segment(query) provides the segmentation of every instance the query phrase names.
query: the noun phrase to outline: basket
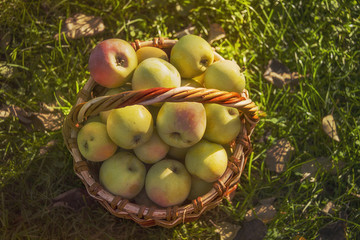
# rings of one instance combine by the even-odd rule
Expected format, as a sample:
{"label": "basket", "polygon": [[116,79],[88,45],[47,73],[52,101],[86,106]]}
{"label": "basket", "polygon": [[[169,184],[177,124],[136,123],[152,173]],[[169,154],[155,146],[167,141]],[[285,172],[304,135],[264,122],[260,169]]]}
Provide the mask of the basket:
{"label": "basket", "polygon": [[[251,145],[250,136],[259,119],[257,113],[258,108],[249,98],[248,92],[244,90],[241,94],[213,89],[185,87],[173,88],[157,88],[135,91],[128,91],[109,96],[101,96],[107,89],[99,85],[90,77],[78,94],[76,103],[65,120],[63,128],[63,135],[65,143],[73,158],[73,165],[74,171],[86,187],[88,194],[95,199],[109,212],[118,218],[130,219],[144,227],[158,226],[170,228],[179,224],[196,220],[205,212],[219,205],[225,197],[230,198],[230,194],[236,189],[245,166],[248,156],[251,151]],[[84,122],[90,117],[98,115],[100,112],[137,104],[148,105],[160,102],[181,102],[190,101],[204,103],[216,103],[237,108],[240,112],[242,127],[240,133],[231,144],[234,153],[229,157],[228,166],[222,177],[213,183],[212,189],[206,194],[182,205],[163,208],[151,207],[137,204],[129,200],[112,194],[100,185],[98,179],[98,164],[88,161],[81,156],[77,144],[77,134]],[[155,38],[151,41],[136,41],[131,44],[135,50],[142,47],[151,46],[160,48],[169,53],[176,40],[160,38]],[[215,52],[215,61],[222,60],[221,56]]]}

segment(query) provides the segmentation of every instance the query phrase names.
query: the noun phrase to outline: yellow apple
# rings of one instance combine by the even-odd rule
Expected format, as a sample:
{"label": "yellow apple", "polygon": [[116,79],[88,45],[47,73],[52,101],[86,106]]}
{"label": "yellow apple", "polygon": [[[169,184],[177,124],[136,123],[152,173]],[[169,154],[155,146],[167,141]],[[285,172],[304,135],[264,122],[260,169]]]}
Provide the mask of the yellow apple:
{"label": "yellow apple", "polygon": [[191,200],[196,199],[196,198],[204,195],[209,192],[212,187],[212,183],[208,182],[205,181],[193,175],[192,174],[191,183],[191,189],[187,199]]}
{"label": "yellow apple", "polygon": [[138,64],[136,53],[133,47],[127,42],[125,40],[113,38],[114,39],[108,39],[101,42],[93,49],[90,55],[88,67],[89,67],[90,74],[94,80],[99,84],[105,87],[112,88],[118,87],[122,85],[126,82],[131,78],[133,72]]}
{"label": "yellow apple", "polygon": [[233,61],[227,60],[220,60],[222,61],[215,62],[209,66],[205,72],[204,79],[204,87],[211,89],[216,89],[224,91],[241,93],[245,87],[245,77],[241,71],[241,69],[238,64]]}
{"label": "yellow apple", "polygon": [[226,151],[221,144],[214,143],[203,139],[193,146],[189,148],[185,158],[185,165],[190,174],[194,175],[198,177],[207,182],[211,182],[215,181],[224,174],[227,167],[228,159]]}
{"label": "yellow apple", "polygon": [[210,141],[221,144],[226,144],[233,140],[239,133],[241,128],[241,122],[239,116],[239,112],[236,108],[224,106],[219,104],[214,103],[204,104],[206,112],[206,118],[207,124],[206,129],[204,134],[204,138]]}
{"label": "yellow apple", "polygon": [[203,104],[195,102],[165,102],[160,109],[156,120],[156,124],[158,132],[163,141],[169,145],[174,147],[183,148],[191,146],[200,141],[204,134],[206,126],[206,113]]}
{"label": "yellow apple", "polygon": [[77,140],[78,148],[82,156],[88,160],[97,162],[106,160],[110,157],[115,153],[117,149],[117,145],[112,141],[108,135],[106,128],[106,125],[100,122],[89,122],[84,125],[79,131],[77,136]]}
{"label": "yellow apple", "polygon": [[168,156],[171,158],[181,161],[184,161],[185,159],[186,154],[188,149],[189,149],[189,147],[183,148],[173,147],[171,146],[168,152]]}
{"label": "yellow apple", "polygon": [[140,105],[133,105],[111,110],[107,120],[107,131],[112,141],[122,148],[127,149],[132,149],[144,143],[149,140],[152,134],[153,130],[153,121],[152,117],[150,113],[144,106]]}
{"label": "yellow apple", "polygon": [[120,151],[102,163],[99,173],[99,179],[101,184],[110,192],[115,195],[118,195],[125,198],[130,199],[136,196],[143,189],[146,175],[146,170],[144,164],[133,154],[129,152],[125,151]]}
{"label": "yellow apple", "polygon": [[180,87],[181,79],[180,75],[176,68],[168,62],[162,59],[158,58],[148,58],[141,62],[138,66],[134,72],[132,79],[132,86],[133,90],[139,90],[152,88],[159,87],[172,88],[176,87]]}
{"label": "yellow apple", "polygon": [[181,79],[181,86],[188,86],[196,88],[202,88],[203,86],[198,82],[193,79]]}
{"label": "yellow apple", "polygon": [[156,47],[152,47],[151,46],[147,47],[143,47],[137,50],[136,53],[138,60],[139,65],[143,60],[153,57],[160,58],[166,61],[169,61],[167,54],[161,49]]}
{"label": "yellow apple", "polygon": [[143,162],[148,164],[152,164],[164,158],[168,152],[169,150],[169,145],[166,144],[159,136],[156,130],[154,128],[151,138],[146,142],[134,148],[134,152],[137,157]]}
{"label": "yellow apple", "polygon": [[178,161],[170,159],[164,159],[154,164],[148,171],[145,181],[145,189],[148,196],[151,200],[157,204],[162,207],[168,207],[180,204],[185,201],[190,191],[191,185],[191,177],[183,164]]}
{"label": "yellow apple", "polygon": [[[120,93],[126,91],[130,91],[131,89],[131,85],[129,84],[124,84],[123,86],[116,88],[109,89],[105,94],[107,96],[108,96]],[[103,111],[99,113],[100,118],[102,122],[106,124],[107,122],[108,115],[110,114],[111,110],[107,110],[109,111]]]}
{"label": "yellow apple", "polygon": [[208,42],[204,39],[198,36],[190,34],[185,36],[181,37],[176,44],[172,47],[170,55],[170,63],[174,65],[178,70],[182,78],[190,78],[195,77],[201,75],[214,60],[214,53],[212,48]]}
{"label": "yellow apple", "polygon": [[204,78],[205,72],[200,75],[192,78],[193,80],[197,82],[203,86],[204,80]]}

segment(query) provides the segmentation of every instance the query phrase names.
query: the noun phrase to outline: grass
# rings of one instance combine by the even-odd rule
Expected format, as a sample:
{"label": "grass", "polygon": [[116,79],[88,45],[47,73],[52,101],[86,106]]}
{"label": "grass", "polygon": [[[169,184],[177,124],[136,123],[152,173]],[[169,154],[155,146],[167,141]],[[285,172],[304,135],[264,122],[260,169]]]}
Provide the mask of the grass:
{"label": "grass", "polygon": [[[319,236],[319,230],[328,224],[340,221],[346,222],[345,229],[348,239],[360,238],[360,178],[360,137],[359,41],[360,9],[357,1],[326,0],[308,1],[211,1],[165,1],[161,0],[123,1],[35,1],[11,0],[0,2],[0,35],[10,35],[10,43],[0,48],[0,62],[12,68],[12,75],[0,75],[0,100],[2,107],[13,105],[35,112],[40,110],[40,103],[59,103],[64,114],[69,110],[69,104],[74,103],[78,89],[83,86],[88,78],[87,63],[90,51],[102,39],[116,37],[132,41],[136,39],[150,39],[156,36],[169,37],[191,25],[196,27],[195,33],[207,38],[210,23],[219,23],[225,30],[227,37],[213,44],[224,58],[235,60],[246,69],[247,85],[253,100],[266,115],[257,126],[252,139],[254,150],[232,203],[226,203],[202,216],[199,221],[178,226],[172,229],[154,228],[145,229],[128,220],[114,218],[99,205],[86,207],[76,211],[60,208],[49,208],[53,198],[70,189],[83,186],[72,170],[72,159],[63,143],[61,131],[29,131],[14,117],[0,118],[0,151],[2,158],[0,166],[0,218],[1,226],[0,235],[2,239],[205,239],[220,239],[211,220],[216,224],[225,221],[241,225],[247,210],[257,205],[259,200],[274,197],[277,213],[274,219],[268,223],[266,239],[291,239],[297,236],[313,239]],[[102,34],[75,40],[65,39],[55,40],[54,35],[60,31],[65,19],[77,13],[101,16],[107,29]],[[305,76],[296,87],[279,89],[267,82],[263,76],[267,62],[273,58],[278,59],[292,70]],[[281,138],[288,138],[295,150],[286,170],[279,175],[268,170],[264,161],[267,150]],[[301,180],[303,176],[298,172],[302,165],[319,157],[330,157],[336,163],[344,164],[333,173],[319,170],[316,174],[316,181]],[[341,142],[335,142],[322,131],[321,119],[328,114],[333,114]],[[45,154],[40,154],[40,149],[52,140],[58,143]],[[329,201],[335,204],[334,212],[326,214],[321,211]]]}

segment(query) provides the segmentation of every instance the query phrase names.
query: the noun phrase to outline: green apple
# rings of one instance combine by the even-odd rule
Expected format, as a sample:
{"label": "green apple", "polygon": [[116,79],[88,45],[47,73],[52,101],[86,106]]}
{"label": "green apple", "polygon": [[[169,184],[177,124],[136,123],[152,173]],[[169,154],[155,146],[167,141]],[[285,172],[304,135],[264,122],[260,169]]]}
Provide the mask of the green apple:
{"label": "green apple", "polygon": [[227,167],[228,159],[226,151],[222,145],[215,143],[203,139],[193,146],[189,148],[185,158],[185,165],[190,174],[194,175],[198,177],[207,182],[214,182],[223,175]]}
{"label": "green apple", "polygon": [[181,79],[180,75],[176,68],[168,62],[162,59],[158,58],[148,58],[141,62],[138,66],[134,72],[132,80],[132,86],[133,90],[139,90],[152,88],[159,87],[172,88],[176,87],[180,87]]}
{"label": "green apple", "polygon": [[151,46],[147,47],[143,47],[137,50],[136,53],[138,60],[139,65],[143,60],[153,57],[160,58],[166,61],[169,61],[167,54],[161,49],[156,47],[152,47]]}
{"label": "green apple", "polygon": [[[116,88],[109,89],[105,94],[107,96],[108,96],[120,93],[126,91],[130,91],[131,89],[131,85],[129,84],[124,84],[123,86]],[[107,110],[109,111],[103,111],[99,113],[100,118],[102,122],[106,124],[107,122],[108,115],[110,114],[111,110]]]}
{"label": "green apple", "polygon": [[205,131],[206,125],[206,113],[203,104],[195,102],[165,102],[160,109],[156,120],[156,124],[158,132],[163,141],[169,145],[174,147],[183,148],[191,146],[200,141]]}
{"label": "green apple", "polygon": [[125,40],[113,38],[114,39],[108,39],[101,42],[93,49],[90,55],[88,65],[91,77],[99,84],[105,87],[112,88],[118,87],[122,85],[126,82],[131,78],[133,72],[138,64],[136,53],[133,47],[127,42]]}
{"label": "green apple", "polygon": [[137,157],[142,161],[145,163],[150,164],[157,162],[165,157],[169,150],[169,145],[166,144],[159,136],[156,130],[154,128],[151,138],[146,142],[134,148],[134,152]]}
{"label": "green apple", "polygon": [[196,88],[202,88],[203,86],[198,82],[193,79],[181,79],[181,86],[188,86]]}
{"label": "green apple", "polygon": [[222,61],[215,62],[209,66],[205,72],[204,79],[204,87],[211,89],[216,89],[224,91],[241,93],[245,87],[245,77],[241,71],[241,69],[236,62],[228,60],[220,60]]}
{"label": "green apple", "polygon": [[184,161],[185,159],[186,154],[188,149],[190,148],[188,147],[184,148],[180,148],[171,146],[168,152],[168,155],[169,157],[180,161]]}
{"label": "green apple", "polygon": [[191,176],[188,172],[183,164],[178,161],[170,159],[163,159],[152,166],[148,171],[145,181],[145,189],[148,196],[151,200],[157,204],[162,207],[168,207],[180,204],[185,201],[190,191],[191,185]]}
{"label": "green apple", "polygon": [[196,198],[204,195],[210,191],[212,187],[212,183],[208,182],[205,181],[193,175],[192,174],[191,183],[191,189],[187,199],[191,200],[196,199]]}
{"label": "green apple", "polygon": [[150,139],[153,131],[153,120],[151,115],[149,111],[142,105],[133,105],[120,108],[116,109],[112,109],[108,117],[106,127],[107,125],[107,131],[112,141],[122,148],[127,149],[132,149],[144,143]]}
{"label": "green apple", "polygon": [[92,122],[101,122],[102,124],[102,121],[99,115],[95,115],[97,116],[92,116],[87,119],[85,123],[86,124]]}
{"label": "green apple", "polygon": [[207,121],[206,129],[204,134],[204,138],[210,141],[221,144],[225,144],[229,143],[239,134],[241,127],[241,122],[239,116],[239,112],[236,108],[224,106],[219,104],[214,103],[204,104],[206,112],[206,123]]}
{"label": "green apple", "polygon": [[106,160],[110,157],[115,153],[117,149],[117,145],[110,139],[107,132],[106,125],[100,122],[89,122],[84,125],[79,131],[77,136],[77,140],[78,148],[82,156],[88,160],[97,162]]}
{"label": "green apple", "polygon": [[146,170],[144,164],[133,154],[129,152],[125,151],[120,151],[102,163],[99,172],[99,179],[101,184],[110,192],[115,195],[118,195],[125,198],[130,199],[136,196],[143,189],[146,175]]}
{"label": "green apple", "polygon": [[178,70],[182,78],[190,78],[195,77],[201,75],[214,60],[214,52],[212,48],[208,42],[204,39],[198,36],[190,34],[185,36],[181,37],[176,44],[172,47],[170,55],[170,63],[174,65]]}

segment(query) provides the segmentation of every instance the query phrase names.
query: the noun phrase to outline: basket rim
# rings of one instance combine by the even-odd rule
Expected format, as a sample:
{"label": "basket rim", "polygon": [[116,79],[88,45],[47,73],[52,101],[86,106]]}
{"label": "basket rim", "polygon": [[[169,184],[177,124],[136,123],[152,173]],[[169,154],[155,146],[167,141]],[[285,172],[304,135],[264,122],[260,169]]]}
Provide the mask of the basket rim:
{"label": "basket rim", "polygon": [[[69,114],[64,121],[63,136],[65,143],[73,158],[74,171],[86,187],[88,194],[99,202],[112,214],[118,217],[131,219],[144,227],[148,227],[157,225],[169,228],[185,222],[196,220],[206,211],[215,207],[221,202],[224,197],[228,197],[236,188],[246,164],[247,158],[251,150],[251,144],[250,137],[259,119],[257,115],[257,106],[252,102],[246,89],[241,94],[237,94],[221,91],[214,89],[183,87],[175,88],[159,88],[147,90],[133,91],[129,91],[109,96],[96,97],[91,99],[91,95],[94,89],[98,84],[90,77],[79,93],[75,103],[72,108]],[[123,107],[136,104],[147,105],[162,101],[171,101],[175,99],[178,101],[212,101],[223,105],[234,106],[242,113],[242,128],[240,133],[234,143],[234,152],[232,156],[229,156],[229,163],[225,172],[221,178],[215,182],[212,188],[209,192],[187,204],[179,206],[174,206],[166,208],[157,208],[139,205],[128,200],[112,194],[102,187],[91,175],[87,161],[81,155],[76,142],[77,134],[83,123],[87,118],[101,111],[105,111],[117,107]],[[162,48],[171,48],[178,40],[155,38],[151,41],[136,41],[131,44],[135,50],[142,47],[151,46]],[[220,60],[224,59],[214,51],[217,55],[216,59]]]}

